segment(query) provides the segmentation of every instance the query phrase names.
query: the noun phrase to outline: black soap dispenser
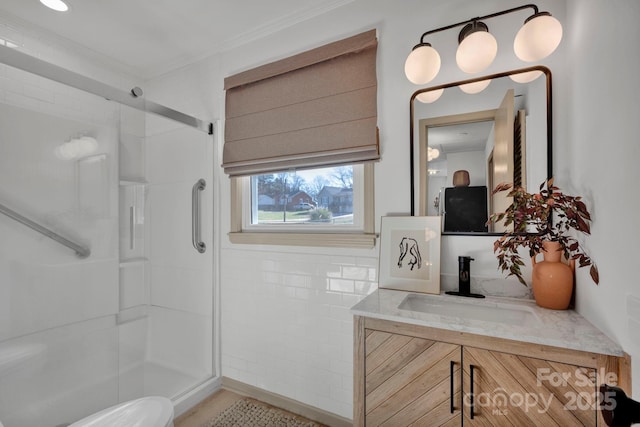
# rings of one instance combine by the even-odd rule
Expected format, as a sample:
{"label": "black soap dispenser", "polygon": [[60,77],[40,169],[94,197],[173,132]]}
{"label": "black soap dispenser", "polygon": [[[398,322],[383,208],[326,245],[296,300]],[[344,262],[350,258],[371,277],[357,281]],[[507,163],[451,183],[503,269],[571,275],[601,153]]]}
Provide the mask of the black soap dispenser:
{"label": "black soap dispenser", "polygon": [[478,298],[484,298],[485,296],[480,294],[470,293],[470,262],[474,260],[474,259],[468,256],[458,256],[459,266],[459,291],[449,291],[445,292],[446,294],[453,295],[469,297]]}

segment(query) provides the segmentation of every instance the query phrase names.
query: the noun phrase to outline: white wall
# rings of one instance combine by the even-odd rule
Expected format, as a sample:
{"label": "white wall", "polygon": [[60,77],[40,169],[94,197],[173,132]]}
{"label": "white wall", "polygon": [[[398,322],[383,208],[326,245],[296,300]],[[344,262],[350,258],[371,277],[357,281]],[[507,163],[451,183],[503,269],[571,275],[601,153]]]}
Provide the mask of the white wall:
{"label": "white wall", "polygon": [[[352,385],[351,344],[351,319],[347,308],[377,287],[377,249],[360,251],[231,245],[226,236],[229,229],[229,190],[227,177],[218,175],[221,251],[220,282],[222,302],[222,374],[350,418]],[[602,283],[597,287],[588,281],[585,270],[578,273],[578,302],[580,311],[622,344],[638,360],[640,353],[627,325],[626,294],[634,293],[632,269],[637,226],[612,228],[609,224],[633,224],[633,212],[639,207],[636,200],[620,200],[620,193],[610,190],[618,183],[635,182],[638,174],[632,167],[638,153],[633,137],[637,134],[637,97],[626,96],[639,60],[625,63],[623,52],[630,51],[638,30],[631,24],[638,7],[633,1],[571,0],[570,13],[565,15],[564,2],[554,1],[537,2],[541,9],[551,11],[565,26],[566,38],[556,53],[542,63],[553,71],[555,108],[555,168],[559,186],[585,195],[594,213],[594,235],[587,241],[601,269]],[[223,77],[374,27],[379,31],[379,125],[381,133],[382,161],[376,165],[376,216],[409,212],[408,176],[409,97],[416,88],[403,75],[405,57],[424,31],[468,18],[523,4],[515,1],[440,1],[408,0],[399,3],[380,0],[357,0],[347,6],[220,55],[152,82],[160,94],[156,100],[201,116],[224,117]],[[450,238],[443,239],[443,275],[456,275],[456,256],[471,255],[476,259],[473,270],[483,277],[497,277],[495,259],[491,251],[494,238]],[[501,53],[487,73],[523,67],[508,46],[525,16],[493,20],[490,27],[498,39]],[[466,78],[454,65],[455,30],[434,38],[443,54],[443,68],[433,85]],[[596,60],[597,53],[626,65],[606,71]],[[599,82],[613,74],[612,90]],[[504,286],[516,289],[517,281]],[[596,173],[606,166],[606,173]],[[613,244],[622,249],[612,251]],[[406,178],[397,172],[406,171]]]}
{"label": "white wall", "polygon": [[564,136],[556,141],[558,182],[569,191],[584,195],[593,215],[592,234],[585,242],[600,271],[600,286],[594,285],[585,269],[579,270],[577,277],[577,310],[620,344],[632,357],[634,377],[633,382],[634,398],[640,397],[640,289],[637,272],[640,225],[638,218],[640,203],[636,184],[640,179],[638,136],[640,132],[640,85],[637,80],[640,61],[637,49],[640,32],[637,23],[640,18],[640,3],[634,0],[569,0],[566,41],[571,55],[567,57],[571,78],[561,87],[559,120],[567,124]]}
{"label": "white wall", "polygon": [[[352,417],[352,323],[349,307],[376,288],[378,248],[370,250],[342,250],[314,248],[267,247],[230,244],[226,235],[229,230],[229,180],[218,172],[219,205],[221,209],[219,219],[221,245],[220,262],[222,375],[286,396],[348,418]],[[406,56],[424,31],[464,19],[520,5],[514,1],[490,1],[486,2],[405,0],[402,5],[382,0],[357,0],[339,9],[221,54],[152,82],[153,100],[203,116],[224,117],[223,77],[373,28],[378,29],[378,107],[382,160],[376,166],[376,223],[382,215],[410,213],[408,161],[409,115],[409,98],[417,88],[406,80],[403,69]],[[498,278],[495,259],[491,251],[494,237],[460,239],[452,238],[443,240],[443,274],[457,275],[457,255],[472,255],[477,260],[474,269],[480,277]],[[455,49],[456,31],[441,37],[444,66],[434,85],[468,77],[456,69],[451,56]],[[504,20],[494,28],[498,40],[514,37],[525,16]],[[510,50],[504,47],[504,53],[486,73],[523,67]],[[563,20],[564,9],[555,2],[541,2],[556,16]],[[522,292],[516,281],[504,284],[503,294]],[[554,69],[553,59],[544,64]]]}
{"label": "white wall", "polygon": [[446,184],[447,187],[453,187],[453,177],[456,171],[461,170],[466,170],[469,172],[470,182],[470,186],[486,186],[487,184],[486,161],[484,151],[469,151],[471,152],[451,153],[447,155],[447,166],[448,174]]}

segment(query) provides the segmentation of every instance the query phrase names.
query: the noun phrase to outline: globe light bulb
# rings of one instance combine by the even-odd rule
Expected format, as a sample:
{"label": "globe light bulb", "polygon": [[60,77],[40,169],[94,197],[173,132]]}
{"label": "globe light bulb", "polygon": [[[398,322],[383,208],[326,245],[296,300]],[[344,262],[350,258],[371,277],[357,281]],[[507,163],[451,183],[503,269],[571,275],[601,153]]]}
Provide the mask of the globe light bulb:
{"label": "globe light bulb", "polygon": [[540,12],[527,19],[517,34],[514,41],[514,51],[517,57],[526,62],[531,62],[538,61],[552,54],[561,42],[563,32],[561,23],[547,12]]}
{"label": "globe light bulb", "polygon": [[491,80],[492,79],[486,79],[488,80],[484,80],[476,82],[460,85],[459,88],[464,92],[468,94],[476,94],[484,90],[490,84]]}
{"label": "globe light bulb", "polygon": [[440,70],[441,61],[439,53],[427,43],[425,43],[414,48],[407,58],[405,64],[405,73],[409,81],[415,84],[420,85],[425,84],[433,80]]}
{"label": "globe light bulb", "polygon": [[460,69],[468,74],[477,73],[487,68],[495,59],[497,52],[497,42],[494,36],[487,31],[479,30],[467,35],[459,44],[456,54],[456,61]]}
{"label": "globe light bulb", "polygon": [[440,152],[437,148],[433,148],[429,146],[427,152],[428,161],[431,161],[439,157],[440,153]]}
{"label": "globe light bulb", "polygon": [[514,82],[521,83],[527,83],[531,82],[535,80],[543,74],[543,72],[539,70],[536,70],[528,72],[515,74],[510,74],[509,76]]}
{"label": "globe light bulb", "polygon": [[443,93],[445,88],[441,88],[443,89],[434,90],[421,93],[415,97],[417,100],[423,103],[432,103],[439,99]]}

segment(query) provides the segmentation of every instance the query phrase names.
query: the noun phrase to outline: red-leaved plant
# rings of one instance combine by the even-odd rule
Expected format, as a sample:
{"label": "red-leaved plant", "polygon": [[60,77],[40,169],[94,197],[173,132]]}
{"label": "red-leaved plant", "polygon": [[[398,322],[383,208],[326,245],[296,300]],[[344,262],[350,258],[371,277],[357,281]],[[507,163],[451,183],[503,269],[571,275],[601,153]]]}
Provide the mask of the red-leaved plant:
{"label": "red-leaved plant", "polygon": [[520,267],[525,265],[518,253],[518,248],[527,247],[531,257],[544,250],[542,245],[543,241],[555,241],[560,243],[566,259],[576,260],[579,267],[590,266],[590,275],[595,283],[599,284],[599,274],[596,265],[580,246],[578,241],[568,234],[571,229],[590,235],[590,215],[581,197],[568,196],[559,191],[559,187],[553,186],[553,178],[540,184],[540,192],[531,194],[521,187],[512,188],[512,184],[499,184],[491,194],[509,190],[508,196],[513,198],[512,204],[503,212],[490,215],[489,222],[497,223],[502,222],[506,227],[513,225],[512,231],[508,231],[494,243],[494,251],[497,255],[500,270],[508,276],[516,276],[522,284],[526,285]]}

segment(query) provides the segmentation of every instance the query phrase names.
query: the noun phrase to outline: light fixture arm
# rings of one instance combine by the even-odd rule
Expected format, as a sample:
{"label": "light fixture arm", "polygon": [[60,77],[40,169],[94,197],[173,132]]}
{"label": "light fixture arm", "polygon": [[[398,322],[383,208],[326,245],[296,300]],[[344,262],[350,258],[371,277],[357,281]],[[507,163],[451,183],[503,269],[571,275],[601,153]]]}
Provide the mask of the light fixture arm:
{"label": "light fixture arm", "polygon": [[472,23],[475,21],[480,21],[511,13],[529,8],[534,10],[534,15],[539,13],[538,7],[534,4],[528,4],[509,9],[483,16],[469,19],[461,22],[436,29],[428,31],[422,34],[420,40],[420,44],[416,46],[427,44],[424,40],[426,36],[432,34],[450,29]]}
{"label": "light fixture arm", "polygon": [[533,13],[526,19],[516,35],[513,44],[513,51],[516,57],[525,62],[536,62],[548,56],[556,50],[562,38],[562,24],[548,12],[540,12],[536,4],[526,4],[520,6],[473,18],[425,32],[421,35],[419,44],[415,45],[405,60],[404,69],[407,78],[412,84],[423,85],[434,79],[440,71],[441,59],[439,52],[425,40],[432,34],[459,27],[458,42],[455,59],[459,69],[468,74],[475,74],[484,70],[492,64],[498,52],[498,44],[486,23],[482,21],[519,11],[530,9]]}

